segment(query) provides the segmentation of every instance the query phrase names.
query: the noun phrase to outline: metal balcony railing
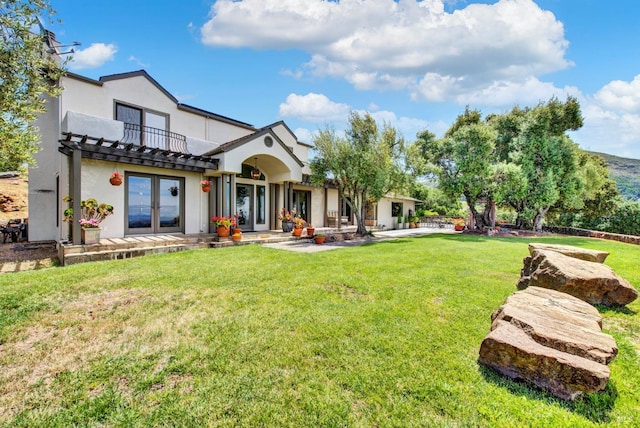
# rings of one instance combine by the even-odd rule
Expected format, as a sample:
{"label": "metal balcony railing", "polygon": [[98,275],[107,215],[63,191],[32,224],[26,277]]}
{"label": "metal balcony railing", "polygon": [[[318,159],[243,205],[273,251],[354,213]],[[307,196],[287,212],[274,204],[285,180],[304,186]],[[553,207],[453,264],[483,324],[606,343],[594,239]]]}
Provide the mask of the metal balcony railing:
{"label": "metal balcony railing", "polygon": [[129,123],[124,123],[124,135],[122,141],[124,143],[129,143],[176,152],[187,153],[186,136],[161,129],[155,128]]}

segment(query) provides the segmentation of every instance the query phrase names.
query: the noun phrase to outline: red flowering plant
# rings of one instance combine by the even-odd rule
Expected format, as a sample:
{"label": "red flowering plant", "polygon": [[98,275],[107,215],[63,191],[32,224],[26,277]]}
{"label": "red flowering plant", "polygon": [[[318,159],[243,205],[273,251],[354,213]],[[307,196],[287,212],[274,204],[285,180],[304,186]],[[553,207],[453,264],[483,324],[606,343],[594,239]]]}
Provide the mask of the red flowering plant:
{"label": "red flowering plant", "polygon": [[211,222],[217,226],[215,227],[222,227],[229,228],[232,226],[236,226],[237,223],[236,218],[238,216],[212,216]]}

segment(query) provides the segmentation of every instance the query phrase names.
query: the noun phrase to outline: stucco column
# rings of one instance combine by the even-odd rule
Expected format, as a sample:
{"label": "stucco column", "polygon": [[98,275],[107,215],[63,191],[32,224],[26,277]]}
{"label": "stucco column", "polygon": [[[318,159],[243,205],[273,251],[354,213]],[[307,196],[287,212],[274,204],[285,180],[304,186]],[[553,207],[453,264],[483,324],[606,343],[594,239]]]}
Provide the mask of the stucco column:
{"label": "stucco column", "polygon": [[229,199],[228,204],[229,202],[229,210],[230,216],[232,216],[236,215],[237,206],[236,205],[236,198],[237,192],[236,185],[235,174],[229,174],[230,180],[229,179],[230,184]]}

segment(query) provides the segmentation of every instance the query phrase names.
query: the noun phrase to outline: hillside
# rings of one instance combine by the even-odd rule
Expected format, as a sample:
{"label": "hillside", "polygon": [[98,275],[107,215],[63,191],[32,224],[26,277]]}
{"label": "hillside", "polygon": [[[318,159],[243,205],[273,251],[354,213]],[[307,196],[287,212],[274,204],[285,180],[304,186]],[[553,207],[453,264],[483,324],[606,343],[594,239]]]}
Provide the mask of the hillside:
{"label": "hillside", "polygon": [[8,220],[16,218],[24,218],[28,217],[28,211],[27,207],[28,197],[28,179],[24,177],[16,177],[12,176],[8,173],[3,173],[7,176],[0,176],[0,224],[5,224]]}
{"label": "hillside", "polygon": [[620,192],[626,199],[637,201],[640,200],[640,160],[620,157],[603,153],[591,152],[594,154],[601,156],[607,163],[610,173],[610,177],[615,181]]}

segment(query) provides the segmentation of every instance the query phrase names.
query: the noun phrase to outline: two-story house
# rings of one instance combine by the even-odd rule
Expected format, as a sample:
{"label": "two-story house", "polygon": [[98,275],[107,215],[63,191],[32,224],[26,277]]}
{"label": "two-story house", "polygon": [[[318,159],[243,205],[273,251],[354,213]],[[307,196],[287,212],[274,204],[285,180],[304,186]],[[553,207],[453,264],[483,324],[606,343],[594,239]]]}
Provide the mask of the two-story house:
{"label": "two-story house", "polygon": [[[143,70],[92,79],[68,72],[61,80],[62,95],[48,100],[48,110],[38,121],[42,139],[42,150],[36,155],[37,165],[29,171],[29,240],[34,241],[50,240],[67,241],[71,235],[73,244],[80,244],[79,223],[74,221],[70,232],[70,225],[63,222],[63,212],[70,205],[63,199],[70,195],[75,212],[79,211],[80,201],[91,197],[114,206],[114,213],[101,224],[103,238],[120,238],[128,236],[163,234],[193,234],[214,232],[210,220],[213,215],[238,215],[239,227],[246,231],[266,231],[281,228],[277,215],[281,208],[294,209],[315,226],[335,226],[334,218],[352,220],[347,204],[340,200],[337,190],[329,185],[315,186],[308,182],[308,152],[313,147],[299,141],[285,123],[281,121],[261,128],[181,103],[148,74]],[[404,212],[414,208],[412,199],[384,199],[369,211],[369,223],[392,225],[392,204],[395,211],[404,203]],[[109,179],[115,171],[123,175],[123,185],[113,186]],[[203,180],[211,181],[211,191],[205,193],[200,185]]]}

